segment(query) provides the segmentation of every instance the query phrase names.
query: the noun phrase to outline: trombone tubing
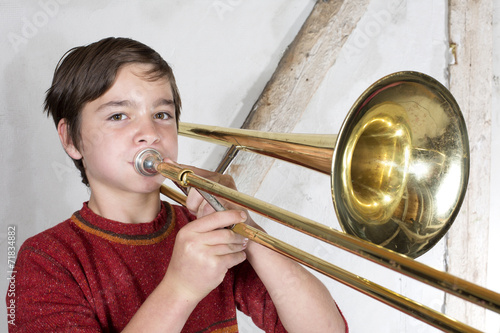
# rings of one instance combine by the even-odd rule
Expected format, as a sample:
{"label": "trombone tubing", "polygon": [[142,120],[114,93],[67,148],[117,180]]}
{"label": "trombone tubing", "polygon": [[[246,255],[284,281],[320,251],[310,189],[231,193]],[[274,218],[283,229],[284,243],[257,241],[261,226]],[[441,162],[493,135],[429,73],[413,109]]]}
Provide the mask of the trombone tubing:
{"label": "trombone tubing", "polygon": [[447,273],[438,270],[414,260],[408,257],[386,249],[382,247],[351,236],[306,218],[221,185],[196,175],[190,171],[183,170],[176,166],[163,162],[156,166],[157,171],[167,178],[180,182],[184,186],[191,186],[222,197],[229,201],[260,214],[282,224],[357,255],[441,290],[498,313],[500,313],[500,294]]}
{"label": "trombone tubing", "polygon": [[[316,271],[386,304],[430,325],[446,332],[481,332],[469,326],[432,309],[422,304],[407,298],[391,290],[358,276],[328,262],[290,245],[265,233],[258,229],[243,223],[237,223],[232,228],[233,231],[245,237]],[[186,198],[181,194],[172,190],[163,184],[159,192],[183,205],[186,205]]]}

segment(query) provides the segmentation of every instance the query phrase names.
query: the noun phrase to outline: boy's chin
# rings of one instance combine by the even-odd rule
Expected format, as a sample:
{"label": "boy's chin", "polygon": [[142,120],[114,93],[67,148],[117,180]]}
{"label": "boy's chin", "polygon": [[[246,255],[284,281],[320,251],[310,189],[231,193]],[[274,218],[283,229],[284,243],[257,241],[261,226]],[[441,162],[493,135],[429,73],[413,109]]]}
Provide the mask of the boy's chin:
{"label": "boy's chin", "polygon": [[152,179],[139,184],[138,188],[138,192],[146,194],[148,194],[156,192],[156,193],[159,192],[162,182],[160,181],[155,181]]}

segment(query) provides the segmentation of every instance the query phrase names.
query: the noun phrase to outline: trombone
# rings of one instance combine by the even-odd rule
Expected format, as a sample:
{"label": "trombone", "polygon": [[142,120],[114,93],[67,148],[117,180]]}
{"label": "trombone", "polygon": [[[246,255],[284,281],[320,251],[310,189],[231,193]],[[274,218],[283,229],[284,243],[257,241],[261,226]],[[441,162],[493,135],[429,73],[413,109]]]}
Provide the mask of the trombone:
{"label": "trombone", "polygon": [[[175,182],[196,188],[213,205],[217,205],[215,195],[318,239],[500,314],[500,294],[420,263],[414,260],[434,246],[452,225],[464,198],[469,174],[469,150],[466,126],[458,104],[446,88],[433,78],[419,72],[397,72],[375,82],[354,103],[337,135],[281,134],[180,123],[179,134],[269,156],[300,165],[330,175],[334,207],[343,231],[341,232],[195,175],[192,171],[163,162],[158,153],[149,149],[138,153],[135,160],[136,170],[146,176],[159,173]],[[473,332],[477,330],[445,315],[311,255],[247,225],[237,223],[232,230],[296,261],[444,331],[453,332]],[[160,192],[183,204],[183,198],[163,185]]]}

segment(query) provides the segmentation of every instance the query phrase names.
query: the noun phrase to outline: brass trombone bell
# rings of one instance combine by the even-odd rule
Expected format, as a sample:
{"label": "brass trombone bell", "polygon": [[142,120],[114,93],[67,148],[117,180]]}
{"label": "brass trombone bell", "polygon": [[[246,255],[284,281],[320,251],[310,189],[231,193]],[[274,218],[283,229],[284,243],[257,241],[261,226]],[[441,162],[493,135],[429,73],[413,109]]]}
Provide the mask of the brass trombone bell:
{"label": "brass trombone bell", "polygon": [[273,133],[180,123],[178,134],[276,158],[313,169],[330,175],[333,204],[341,227],[347,233],[397,252],[414,258],[420,256],[435,245],[449,229],[458,212],[465,195],[469,172],[469,149],[466,125],[457,103],[447,88],[428,75],[416,72],[398,72],[389,75],[372,84],[356,101],[346,117],[338,135]]}

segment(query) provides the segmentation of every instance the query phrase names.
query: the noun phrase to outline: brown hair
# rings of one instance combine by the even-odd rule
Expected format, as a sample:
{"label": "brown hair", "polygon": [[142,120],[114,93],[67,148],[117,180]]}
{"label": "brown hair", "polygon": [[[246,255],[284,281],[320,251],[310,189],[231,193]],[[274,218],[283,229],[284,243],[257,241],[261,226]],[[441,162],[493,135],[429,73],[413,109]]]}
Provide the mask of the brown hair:
{"label": "brown hair", "polygon": [[[109,37],[86,46],[75,47],[67,52],[61,59],[55,69],[52,85],[47,91],[44,106],[47,116],[52,116],[57,128],[61,119],[66,119],[69,134],[75,146],[78,150],[81,139],[81,112],[86,103],[93,101],[103,95],[114,83],[118,69],[127,64],[136,63],[152,65],[151,69],[144,76],[153,81],[162,78],[167,78],[171,86],[174,101],[176,121],[179,121],[181,106],[181,100],[172,69],[164,59],[153,49],[137,41],[126,38],[117,38]],[[81,173],[83,183],[89,186],[82,160],[72,160]]]}

